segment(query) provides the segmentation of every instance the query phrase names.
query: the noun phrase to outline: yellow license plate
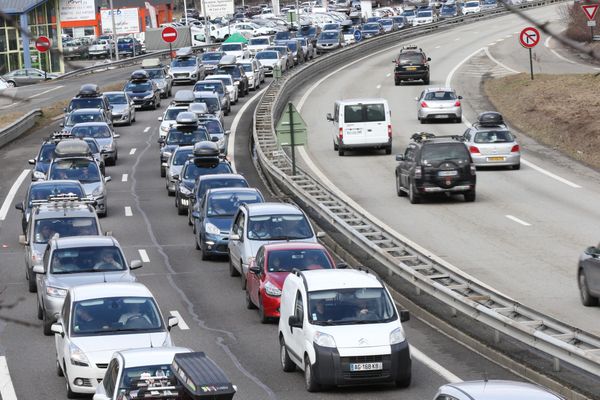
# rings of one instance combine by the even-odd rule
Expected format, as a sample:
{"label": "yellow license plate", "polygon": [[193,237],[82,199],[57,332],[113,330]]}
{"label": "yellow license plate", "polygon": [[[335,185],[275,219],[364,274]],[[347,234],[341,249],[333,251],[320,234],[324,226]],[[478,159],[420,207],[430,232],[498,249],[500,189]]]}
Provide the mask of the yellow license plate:
{"label": "yellow license plate", "polygon": [[417,70],[417,68],[415,67],[406,67],[406,70],[413,71]]}
{"label": "yellow license plate", "polygon": [[491,161],[504,161],[505,159],[505,157],[501,157],[497,156],[498,157],[488,157],[488,160]]}

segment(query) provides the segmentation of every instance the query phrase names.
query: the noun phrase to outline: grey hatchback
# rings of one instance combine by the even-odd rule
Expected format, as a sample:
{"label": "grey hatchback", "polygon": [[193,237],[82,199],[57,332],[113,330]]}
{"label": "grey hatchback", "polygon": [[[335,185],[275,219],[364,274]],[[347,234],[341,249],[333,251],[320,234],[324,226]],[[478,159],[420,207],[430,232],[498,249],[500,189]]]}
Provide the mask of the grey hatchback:
{"label": "grey hatchback", "polygon": [[564,398],[546,388],[529,383],[524,382],[501,380],[487,380],[483,381],[469,381],[457,383],[452,383],[441,386],[433,400],[505,400],[509,398],[513,400],[564,400]]}

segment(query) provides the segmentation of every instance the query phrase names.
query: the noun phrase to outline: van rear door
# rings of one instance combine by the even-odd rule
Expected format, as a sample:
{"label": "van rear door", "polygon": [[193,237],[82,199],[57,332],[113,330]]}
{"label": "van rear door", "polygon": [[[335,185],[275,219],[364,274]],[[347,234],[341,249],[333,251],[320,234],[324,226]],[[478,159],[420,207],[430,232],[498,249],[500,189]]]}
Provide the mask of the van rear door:
{"label": "van rear door", "polygon": [[388,129],[390,124],[389,111],[388,105],[384,102],[375,102],[371,103],[359,103],[344,106],[344,129],[343,136],[345,145],[367,145],[386,144],[388,141]]}

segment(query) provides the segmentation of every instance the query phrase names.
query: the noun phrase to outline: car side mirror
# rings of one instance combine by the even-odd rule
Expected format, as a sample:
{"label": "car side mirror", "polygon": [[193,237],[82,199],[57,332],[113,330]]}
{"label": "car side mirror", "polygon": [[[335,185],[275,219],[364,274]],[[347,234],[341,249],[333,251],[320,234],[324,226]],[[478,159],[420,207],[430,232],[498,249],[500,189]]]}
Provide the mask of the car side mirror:
{"label": "car side mirror", "polygon": [[427,61],[431,61],[431,58],[429,57],[428,56]]}
{"label": "car side mirror", "polygon": [[239,241],[240,239],[240,235],[236,234],[232,234],[229,236],[229,240],[232,241]]}
{"label": "car side mirror", "polygon": [[160,164],[162,165],[160,166],[164,167],[168,167],[168,163],[166,162]]}
{"label": "car side mirror", "polygon": [[115,134],[117,133],[113,134],[113,138],[116,138],[114,139],[120,138],[120,134]]}
{"label": "car side mirror", "polygon": [[463,97],[459,95],[458,98],[459,99],[463,99]]}
{"label": "car side mirror", "polygon": [[27,240],[25,235],[19,235],[19,244],[23,245],[27,245]]}
{"label": "car side mirror", "polygon": [[211,137],[211,141],[214,142],[218,142],[219,140],[219,138],[215,136],[213,137]]}
{"label": "car side mirror", "polygon": [[113,236],[113,232],[111,231],[106,231],[104,234],[104,236]]}
{"label": "car side mirror", "polygon": [[403,161],[405,160],[404,155],[400,154],[399,154],[397,155],[396,156],[396,161]]}
{"label": "car side mirror", "polygon": [[178,181],[180,177],[178,174],[176,174],[172,176],[173,179]]}
{"label": "car side mirror", "polygon": [[401,310],[399,311],[400,317],[400,321],[402,322],[406,322],[410,320],[410,314],[408,310]]}
{"label": "car side mirror", "polygon": [[106,183],[112,181],[112,177],[110,176],[105,176],[104,180]]}
{"label": "car side mirror", "polygon": [[64,330],[62,325],[63,324],[58,322],[51,325],[51,332],[55,333],[56,334],[60,334],[63,338],[64,336]]}
{"label": "car side mirror", "polygon": [[347,264],[343,262],[339,262],[341,263],[337,263],[336,266],[337,269],[347,269],[349,267],[348,264]]}
{"label": "car side mirror", "polygon": [[250,267],[249,270],[250,272],[255,274],[258,275],[262,272],[261,268],[259,267]]}
{"label": "car side mirror", "polygon": [[159,120],[157,121],[163,121],[163,117],[161,116],[160,115],[157,119]]}
{"label": "car side mirror", "polygon": [[64,123],[59,123],[60,128],[61,127],[64,127]]}
{"label": "car side mirror", "polygon": [[66,107],[63,109],[66,114],[67,111],[67,107]]}
{"label": "car side mirror", "polygon": [[226,135],[230,135],[231,134],[231,130],[227,130],[223,133]]}
{"label": "car side mirror", "polygon": [[326,233],[321,231],[319,231],[316,233],[316,237],[318,238],[322,238],[326,236]]}
{"label": "car side mirror", "polygon": [[111,110],[115,107],[113,105],[109,105],[109,109]]}
{"label": "car side mirror", "polygon": [[29,159],[28,162],[28,164],[33,165],[35,165],[36,161],[35,159]]}
{"label": "car side mirror", "polygon": [[326,115],[326,119],[329,121],[334,121],[334,119],[331,113],[329,113]]}
{"label": "car side mirror", "polygon": [[161,137],[156,141],[160,144],[164,144],[165,143],[165,139]]}
{"label": "car side mirror", "polygon": [[[586,248],[585,253],[593,257],[598,257],[597,248],[594,246],[589,246],[591,247]],[[18,237],[20,238],[22,235]]]}
{"label": "car side mirror", "polygon": [[171,329],[179,324],[179,321],[177,317],[173,316],[169,316],[168,319],[168,328],[166,328],[170,331]]}
{"label": "car side mirror", "polygon": [[15,209],[22,211],[24,211],[23,203],[19,203],[15,204]]}
{"label": "car side mirror", "polygon": [[136,260],[132,260],[130,264],[130,269],[133,270],[141,268],[143,265],[142,261],[137,259]]}
{"label": "car side mirror", "polygon": [[45,269],[43,265],[38,264],[33,266],[32,271],[37,274],[45,274]]}
{"label": "car side mirror", "polygon": [[297,316],[293,315],[289,317],[288,322],[288,323],[291,328],[302,328],[303,326],[302,322]]}

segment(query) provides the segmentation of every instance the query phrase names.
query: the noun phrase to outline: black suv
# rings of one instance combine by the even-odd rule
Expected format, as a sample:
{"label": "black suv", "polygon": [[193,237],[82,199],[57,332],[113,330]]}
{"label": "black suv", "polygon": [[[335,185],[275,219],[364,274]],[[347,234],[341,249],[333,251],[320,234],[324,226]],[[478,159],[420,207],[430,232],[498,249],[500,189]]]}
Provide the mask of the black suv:
{"label": "black suv", "polygon": [[421,49],[414,45],[409,45],[407,46],[403,46],[397,58],[392,61],[395,63],[394,74],[394,79],[395,85],[400,85],[402,81],[419,80],[423,80],[424,84],[430,84],[430,74],[429,61],[432,61]]}
{"label": "black suv", "polygon": [[396,168],[396,188],[398,196],[403,197],[408,195],[411,204],[419,203],[422,196],[436,193],[463,194],[466,202],[474,202],[476,197],[476,169],[468,149],[458,136],[438,136],[428,133],[417,133],[412,136],[410,142],[403,155],[397,155],[396,159],[399,163]]}
{"label": "black suv", "polygon": [[232,76],[234,82],[238,82],[239,97],[243,97],[249,94],[249,82],[243,68],[240,64],[232,64],[230,65],[219,65],[217,70],[216,70],[215,74],[228,74]]}
{"label": "black suv", "polygon": [[98,85],[94,84],[83,84],[76,96],[72,98],[67,108],[64,108],[65,115],[64,116],[64,122],[65,124],[70,113],[76,109],[89,108],[97,108],[104,109],[110,121],[112,121],[112,107],[109,102],[107,97],[102,93]]}

